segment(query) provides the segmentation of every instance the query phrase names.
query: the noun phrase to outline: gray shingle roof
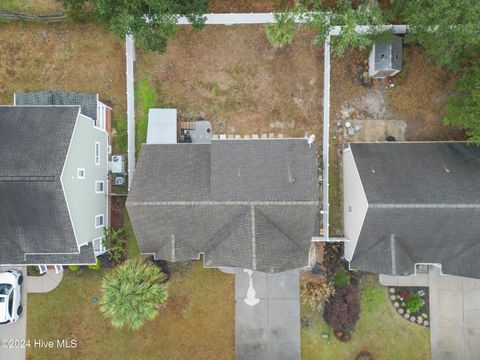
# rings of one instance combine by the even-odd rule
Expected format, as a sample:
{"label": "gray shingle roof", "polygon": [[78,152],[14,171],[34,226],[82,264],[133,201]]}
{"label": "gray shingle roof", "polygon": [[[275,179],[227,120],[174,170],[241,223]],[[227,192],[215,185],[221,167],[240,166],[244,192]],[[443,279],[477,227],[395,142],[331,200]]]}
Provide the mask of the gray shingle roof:
{"label": "gray shingle roof", "polygon": [[19,93],[15,95],[16,105],[77,105],[81,106],[81,113],[84,115],[96,120],[97,116],[97,95],[93,94],[73,92],[55,91],[42,91],[40,92],[35,92]]}
{"label": "gray shingle roof", "polygon": [[369,206],[351,263],[352,268],[384,274],[407,274],[414,273],[414,263],[441,263],[443,273],[480,278],[479,244],[480,232],[480,147],[471,144],[451,143],[388,143],[350,144],[355,161],[365,192]]}
{"label": "gray shingle roof", "polygon": [[79,253],[61,183],[60,178],[73,130],[80,107],[15,107],[0,107],[0,178],[0,248],[0,264],[17,264],[28,263],[25,257],[25,253]]}
{"label": "gray shingle roof", "polygon": [[318,212],[318,176],[315,149],[309,148],[305,139],[292,139],[270,140],[213,140],[211,145],[197,144],[143,145],[137,165],[135,176],[127,202],[127,207],[142,252],[155,254],[156,258],[175,261],[197,258],[200,253],[205,253],[205,266],[228,266],[246,268],[254,268],[259,271],[272,272],[302,267],[308,264],[308,254]]}

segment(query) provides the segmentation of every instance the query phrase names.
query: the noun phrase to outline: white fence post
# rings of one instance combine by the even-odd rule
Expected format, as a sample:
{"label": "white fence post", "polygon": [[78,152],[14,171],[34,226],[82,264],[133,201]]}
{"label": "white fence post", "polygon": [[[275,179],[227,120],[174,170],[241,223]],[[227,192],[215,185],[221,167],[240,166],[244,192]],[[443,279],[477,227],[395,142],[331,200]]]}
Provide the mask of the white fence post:
{"label": "white fence post", "polygon": [[127,107],[127,132],[128,140],[127,138],[128,150],[128,189],[129,191],[135,171],[135,120],[134,97],[134,72],[135,50],[135,43],[132,35],[126,35],[126,85]]}

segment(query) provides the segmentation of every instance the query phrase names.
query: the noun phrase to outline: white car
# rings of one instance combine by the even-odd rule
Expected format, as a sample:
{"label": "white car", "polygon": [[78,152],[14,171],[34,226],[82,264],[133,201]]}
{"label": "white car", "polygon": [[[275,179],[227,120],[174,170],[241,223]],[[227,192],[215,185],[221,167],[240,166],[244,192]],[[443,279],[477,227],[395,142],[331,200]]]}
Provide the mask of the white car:
{"label": "white car", "polygon": [[21,285],[23,281],[23,276],[19,271],[13,270],[9,270],[0,273],[0,325],[12,323],[17,321],[23,310],[21,303]]}

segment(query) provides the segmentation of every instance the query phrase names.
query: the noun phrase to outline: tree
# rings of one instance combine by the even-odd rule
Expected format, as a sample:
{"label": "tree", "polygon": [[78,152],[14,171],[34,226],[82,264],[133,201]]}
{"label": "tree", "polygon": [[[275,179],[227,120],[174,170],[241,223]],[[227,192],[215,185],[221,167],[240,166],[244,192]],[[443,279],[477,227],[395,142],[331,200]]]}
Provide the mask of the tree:
{"label": "tree", "polygon": [[287,12],[283,13],[275,13],[274,16],[276,22],[272,24],[268,24],[266,27],[266,31],[267,37],[272,46],[279,48],[291,43],[295,34],[297,31],[297,27],[295,23],[295,14],[291,12]]}
{"label": "tree", "polygon": [[351,285],[337,289],[335,293],[325,305],[324,316],[325,321],[336,331],[348,332],[352,330],[359,318],[360,312],[360,298],[358,288]]}
{"label": "tree", "polygon": [[457,81],[454,92],[448,99],[446,104],[444,122],[447,124],[455,125],[464,128],[470,140],[480,144],[480,65],[475,66],[465,69],[462,75]]}
{"label": "tree", "polygon": [[177,26],[176,24],[179,16],[186,16],[196,31],[204,25],[205,19],[203,15],[208,5],[207,0],[89,0],[63,0],[68,14],[76,20],[90,8],[98,19],[104,22],[114,34],[122,38],[130,34],[134,36],[138,45],[147,50],[164,52],[169,39],[174,36]]}
{"label": "tree", "polygon": [[[294,35],[298,28],[294,21],[295,17],[299,19],[309,28],[314,30],[316,34],[315,39],[316,43],[324,43],[326,35],[328,34],[333,26],[342,26],[341,33],[331,38],[332,53],[337,56],[343,56],[349,47],[354,47],[363,49],[372,45],[376,37],[380,35],[377,26],[383,25],[384,21],[382,12],[376,0],[366,0],[354,2],[350,0],[344,0],[339,2],[331,11],[325,12],[317,2],[309,2],[305,5],[297,4],[290,12],[281,14],[275,14],[276,23],[267,26],[267,37],[274,46],[281,47],[292,41]],[[356,30],[356,25],[365,25],[369,27],[368,34],[359,34]],[[272,37],[275,40],[279,39],[284,41],[272,41]]]}
{"label": "tree", "polygon": [[417,42],[424,47],[428,56],[435,62],[452,70],[458,70],[464,65],[477,57],[480,52],[480,1],[476,0],[391,0],[392,5],[397,11],[396,17],[410,26],[409,31],[406,35],[406,40]]}
{"label": "tree", "polygon": [[164,284],[165,276],[155,264],[142,263],[137,259],[130,259],[105,275],[102,284],[103,297],[101,301],[100,310],[106,318],[110,318],[113,326],[118,327],[127,326],[134,330],[138,329],[143,325],[145,321],[154,319],[158,313],[158,306],[165,302],[167,298],[167,291]]}

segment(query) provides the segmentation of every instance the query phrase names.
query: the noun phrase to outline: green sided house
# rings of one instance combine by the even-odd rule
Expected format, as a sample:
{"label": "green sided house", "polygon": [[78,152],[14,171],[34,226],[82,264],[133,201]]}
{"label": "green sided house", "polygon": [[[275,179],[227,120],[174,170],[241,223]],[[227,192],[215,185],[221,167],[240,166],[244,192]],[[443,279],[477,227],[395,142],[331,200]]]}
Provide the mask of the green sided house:
{"label": "green sided house", "polygon": [[15,94],[14,106],[0,106],[0,249],[0,265],[71,265],[94,264],[97,256],[104,252],[103,243],[104,228],[109,225],[109,203],[108,168],[110,108],[98,101],[98,95],[60,92]]}

